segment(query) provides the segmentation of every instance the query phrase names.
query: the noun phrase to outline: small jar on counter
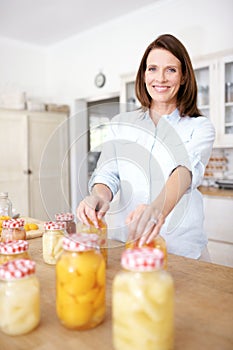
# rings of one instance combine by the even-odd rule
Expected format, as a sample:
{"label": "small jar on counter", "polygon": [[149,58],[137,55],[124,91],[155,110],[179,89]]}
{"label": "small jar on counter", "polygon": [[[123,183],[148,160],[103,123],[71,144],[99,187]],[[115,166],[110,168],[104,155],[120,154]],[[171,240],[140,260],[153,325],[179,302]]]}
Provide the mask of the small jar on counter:
{"label": "small jar on counter", "polygon": [[104,320],[106,309],[105,295],[106,293],[106,272],[104,259],[98,248],[99,237],[95,234],[74,234],[63,238],[63,252],[56,265],[56,305],[57,315],[63,325],[69,329],[84,330],[94,328]]}
{"label": "small jar on counter", "polygon": [[[164,269],[167,269],[167,249],[166,242],[162,236],[161,235],[157,235],[150,243],[145,243],[143,246],[143,247],[156,248],[162,251],[164,255],[164,259],[163,266]],[[129,249],[139,248],[139,243],[140,239],[136,239],[138,240],[131,241],[127,241],[126,244],[126,249],[131,248]]]}
{"label": "small jar on counter", "polygon": [[11,217],[12,215],[12,205],[11,201],[8,196],[8,192],[0,192],[0,216],[7,216]]}
{"label": "small jar on counter", "polygon": [[104,219],[104,218],[98,220],[98,228],[96,228],[94,224],[89,220],[89,225],[85,225],[84,223],[80,222],[77,223],[77,233],[81,233],[96,234],[98,235],[100,240],[99,239],[100,245],[100,250],[105,260],[106,265],[107,265],[108,255],[108,249],[107,230],[107,225]]}
{"label": "small jar on counter", "polygon": [[113,333],[113,342],[115,350],[124,350],[128,349],[137,350],[148,349],[152,347],[147,344],[153,344],[153,350],[169,350],[173,349],[174,335],[174,291],[173,280],[169,273],[163,269],[163,263],[164,259],[163,254],[160,250],[151,248],[138,248],[136,249],[127,249],[122,253],[121,263],[123,270],[116,275],[113,282],[112,301]]}
{"label": "small jar on counter", "polygon": [[0,265],[2,265],[7,262],[12,260],[19,259],[29,259],[31,260],[28,250],[29,246],[28,242],[24,240],[17,240],[19,241],[4,242],[0,242]]}
{"label": "small jar on counter", "polygon": [[2,229],[1,241],[3,242],[7,242],[17,240],[26,240],[26,232],[24,227],[25,221],[23,218],[20,218],[16,219],[12,219],[4,221],[3,220]]}
{"label": "small jar on counter", "polygon": [[55,214],[56,223],[57,222],[64,222],[66,226],[67,227],[65,227],[68,234],[71,234],[76,233],[76,225],[74,221],[74,214],[70,213],[57,213],[59,214]]}
{"label": "small jar on counter", "polygon": [[62,252],[62,238],[63,238],[66,231],[65,230],[65,223],[63,222],[57,222],[49,221],[44,224],[44,228],[45,230],[43,234],[42,242],[43,248],[43,257],[44,261],[48,264],[55,265],[58,259]]}
{"label": "small jar on counter", "polygon": [[0,330],[4,333],[12,336],[25,334],[31,331],[36,327],[37,327],[40,321],[40,293],[39,282],[35,274],[35,262],[30,260],[22,259],[15,259],[17,260],[10,261],[0,266]]}

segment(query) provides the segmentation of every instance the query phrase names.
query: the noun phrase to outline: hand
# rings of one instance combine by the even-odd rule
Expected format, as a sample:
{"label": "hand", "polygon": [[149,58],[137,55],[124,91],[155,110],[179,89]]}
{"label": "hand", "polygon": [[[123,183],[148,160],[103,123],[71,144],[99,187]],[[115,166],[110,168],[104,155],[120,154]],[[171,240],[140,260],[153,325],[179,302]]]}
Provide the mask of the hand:
{"label": "hand", "polygon": [[128,240],[130,241],[140,239],[139,246],[141,246],[146,243],[150,243],[159,233],[161,228],[165,221],[164,215],[151,205],[141,204],[132,212],[127,216],[126,222],[129,226],[129,233]]}
{"label": "hand", "polygon": [[79,220],[88,226],[91,224],[88,220],[88,219],[93,222],[94,226],[99,229],[98,219],[101,219],[106,213],[109,208],[109,202],[105,200],[104,200],[100,197],[95,195],[91,195],[86,197],[80,203],[77,209],[77,216]]}

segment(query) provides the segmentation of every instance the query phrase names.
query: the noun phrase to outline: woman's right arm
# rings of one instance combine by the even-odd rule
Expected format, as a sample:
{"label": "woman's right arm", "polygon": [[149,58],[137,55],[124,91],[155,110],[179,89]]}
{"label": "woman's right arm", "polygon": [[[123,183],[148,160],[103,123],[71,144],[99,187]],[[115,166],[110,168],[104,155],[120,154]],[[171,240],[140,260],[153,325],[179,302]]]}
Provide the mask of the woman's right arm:
{"label": "woman's right arm", "polygon": [[77,216],[80,221],[87,225],[89,225],[88,219],[92,221],[96,228],[97,226],[98,228],[98,219],[100,219],[105,215],[108,210],[113,196],[111,191],[109,187],[103,184],[99,183],[98,183],[93,186],[93,187],[90,195],[84,198],[80,203],[77,209]]}

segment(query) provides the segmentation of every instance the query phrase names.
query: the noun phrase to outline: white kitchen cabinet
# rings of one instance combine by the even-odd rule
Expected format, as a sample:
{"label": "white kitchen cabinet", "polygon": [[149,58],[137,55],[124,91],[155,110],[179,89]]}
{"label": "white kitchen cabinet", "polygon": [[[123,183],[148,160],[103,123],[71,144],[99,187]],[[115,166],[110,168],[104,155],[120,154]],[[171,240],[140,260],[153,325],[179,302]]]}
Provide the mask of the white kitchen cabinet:
{"label": "white kitchen cabinet", "polygon": [[196,60],[193,62],[198,88],[198,106],[203,113],[209,117],[215,126],[216,130],[216,134],[215,147],[233,147],[233,55],[227,54],[225,55],[216,55]]}
{"label": "white kitchen cabinet", "polygon": [[121,112],[130,111],[132,111],[140,107],[140,103],[137,99],[135,92],[135,82],[136,76],[133,72],[132,74],[128,74],[121,76],[121,89],[120,100]]}
{"label": "white kitchen cabinet", "polygon": [[233,266],[233,203],[233,198],[224,197],[204,196],[204,215],[205,213],[204,229],[209,239],[208,248],[212,262],[226,265]]}
{"label": "white kitchen cabinet", "polygon": [[54,219],[54,214],[59,211],[64,211],[68,209],[69,205],[69,169],[68,144],[68,134],[67,115],[62,113],[42,112],[16,111],[14,110],[0,110],[0,136],[1,148],[0,171],[0,191],[7,191],[13,204],[13,208],[23,216],[28,216],[43,220]]}

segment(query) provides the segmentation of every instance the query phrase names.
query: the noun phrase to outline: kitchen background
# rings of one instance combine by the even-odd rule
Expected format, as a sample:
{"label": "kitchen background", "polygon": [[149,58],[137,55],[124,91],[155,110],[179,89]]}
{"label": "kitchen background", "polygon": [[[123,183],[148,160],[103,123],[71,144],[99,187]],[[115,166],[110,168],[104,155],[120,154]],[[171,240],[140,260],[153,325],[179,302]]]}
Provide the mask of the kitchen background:
{"label": "kitchen background", "polygon": [[[57,144],[61,146],[63,141],[68,149],[68,155],[61,152],[61,159],[65,160],[62,188],[59,192],[60,197],[58,201],[47,197],[47,190],[55,181],[46,177],[43,196],[51,208],[55,202],[61,203],[65,195],[65,210],[68,206],[74,211],[82,197],[86,194],[88,173],[87,154],[90,144],[90,134],[88,130],[91,122],[105,123],[104,114],[112,116],[118,109],[125,108],[127,102],[132,103],[126,108],[134,108],[133,82],[142,54],[149,43],[162,33],[171,33],[178,37],[187,48],[193,61],[199,86],[199,104],[204,113],[210,117],[216,127],[217,133],[216,141],[211,159],[207,168],[203,185],[207,187],[214,184],[216,179],[233,179],[233,43],[232,39],[233,27],[232,17],[233,9],[233,0],[214,1],[210,0],[157,0],[139,8],[132,7],[131,11],[97,25],[57,42],[27,42],[10,38],[1,34],[0,26],[0,103],[1,131],[5,127],[16,130],[16,143],[11,147],[13,140],[1,135],[7,155],[2,157],[2,165],[7,159],[9,154],[19,153],[18,147],[22,142],[17,139],[21,128],[23,133],[27,132],[27,149],[37,138],[40,129],[40,141],[47,131],[45,139],[65,120],[62,116],[69,116],[69,130],[64,126],[63,133],[55,133]],[[207,231],[214,232],[214,237],[210,236],[214,247],[212,256],[216,262],[232,265],[233,247],[232,216],[233,202],[233,198],[229,189],[226,195],[219,197],[219,193],[212,195],[205,193],[205,205],[208,221]],[[20,187],[16,181],[15,186],[21,199],[26,195],[30,199],[24,208],[31,215],[36,215],[35,202],[39,202],[40,192],[28,190],[28,185],[39,179],[26,180],[25,186]],[[95,78],[100,71],[107,77],[104,86],[100,88],[95,85]],[[43,143],[41,141],[41,154],[35,149],[31,156],[27,150],[27,162],[41,155]],[[95,105],[107,103],[112,106],[110,113],[104,106],[100,112]],[[4,12],[0,10],[0,22],[3,24]],[[53,138],[47,144],[52,150],[54,146]],[[88,157],[92,163],[95,152]],[[46,159],[45,164],[51,165],[51,159]],[[15,126],[19,119],[23,121],[18,127]],[[69,138],[64,140],[64,129]],[[215,223],[216,217],[224,219]],[[223,251],[228,253],[222,258]],[[51,27],[54,22],[51,15]],[[228,234],[225,238],[222,230]],[[82,171],[77,170],[81,164]],[[28,165],[26,172],[31,171]],[[17,198],[11,198],[18,203]],[[43,117],[45,121],[41,126]]]}

